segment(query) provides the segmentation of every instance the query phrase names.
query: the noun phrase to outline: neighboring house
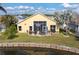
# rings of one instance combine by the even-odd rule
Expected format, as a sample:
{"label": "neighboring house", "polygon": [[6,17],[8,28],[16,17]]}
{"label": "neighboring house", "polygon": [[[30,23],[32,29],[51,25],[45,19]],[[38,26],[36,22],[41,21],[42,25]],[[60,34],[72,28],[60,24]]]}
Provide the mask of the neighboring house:
{"label": "neighboring house", "polygon": [[79,25],[78,23],[75,29],[76,32],[79,33]]}
{"label": "neighboring house", "polygon": [[39,32],[41,34],[45,33],[43,34],[50,32],[54,32],[52,33],[57,32],[59,32],[59,28],[58,28],[55,20],[54,19],[54,18],[51,19],[46,16],[42,14],[35,14],[31,16],[22,21],[17,24],[17,31],[20,33],[30,33],[30,32],[34,33],[38,33]]}
{"label": "neighboring house", "polygon": [[67,24],[65,23],[61,24],[60,28],[63,29],[67,28],[67,29],[75,31],[75,30],[77,26],[75,22],[71,22]]}
{"label": "neighboring house", "polygon": [[75,20],[76,24],[75,33],[76,31],[75,36],[79,38],[79,15],[76,15],[76,19]]}
{"label": "neighboring house", "polygon": [[78,23],[76,30],[76,32],[78,32],[79,34],[79,25]]}
{"label": "neighboring house", "polygon": [[78,33],[79,33],[79,15],[75,16],[78,18],[75,19],[76,25],[75,31]]}
{"label": "neighboring house", "polygon": [[68,25],[69,30],[71,30],[75,31],[77,27],[76,23],[74,22],[70,22]]}

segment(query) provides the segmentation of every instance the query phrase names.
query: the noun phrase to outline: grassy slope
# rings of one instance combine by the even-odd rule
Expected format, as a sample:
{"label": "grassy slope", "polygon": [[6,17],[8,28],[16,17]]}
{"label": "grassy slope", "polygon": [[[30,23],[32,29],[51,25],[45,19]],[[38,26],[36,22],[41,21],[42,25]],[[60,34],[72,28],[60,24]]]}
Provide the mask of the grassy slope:
{"label": "grassy slope", "polygon": [[78,42],[74,36],[66,37],[62,35],[64,34],[58,34],[50,36],[44,36],[40,37],[36,36],[29,36],[26,34],[22,33],[18,33],[17,35],[18,36],[13,39],[5,39],[0,37],[0,42],[31,42],[42,43],[46,43],[57,44],[64,45],[68,46],[75,47],[79,48],[79,40]]}

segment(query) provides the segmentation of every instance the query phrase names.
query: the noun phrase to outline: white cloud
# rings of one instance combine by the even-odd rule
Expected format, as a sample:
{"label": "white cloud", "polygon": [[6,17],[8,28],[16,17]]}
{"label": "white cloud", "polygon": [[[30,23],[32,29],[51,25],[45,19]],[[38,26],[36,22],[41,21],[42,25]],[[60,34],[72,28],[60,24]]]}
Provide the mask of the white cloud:
{"label": "white cloud", "polygon": [[73,7],[71,5],[67,3],[66,3],[61,4],[65,7]]}
{"label": "white cloud", "polygon": [[70,8],[75,8],[79,7],[79,4],[74,4],[64,3],[61,5],[65,7],[65,8],[69,7]]}
{"label": "white cloud", "polygon": [[24,6],[25,9],[28,9],[30,7],[28,6]]}
{"label": "white cloud", "polygon": [[4,8],[8,10],[19,9],[26,9],[31,8],[32,9],[34,8],[29,6],[25,6],[19,5],[21,6],[10,7],[6,7]]}
{"label": "white cloud", "polygon": [[79,4],[75,4],[73,5],[71,6],[73,7],[79,7]]}
{"label": "white cloud", "polygon": [[[74,11],[78,13],[79,13],[79,4],[73,4],[63,3],[65,4],[61,4],[66,8],[68,8],[68,7],[72,9]],[[64,11],[66,9],[61,10]]]}
{"label": "white cloud", "polygon": [[39,10],[45,9],[44,8],[40,6],[41,7],[36,8]]}
{"label": "white cloud", "polygon": [[40,6],[41,7],[36,8],[35,11],[36,13],[40,12],[44,12],[46,10],[44,8]]}
{"label": "white cloud", "polygon": [[24,8],[24,6],[18,6],[18,9],[20,9]]}
{"label": "white cloud", "polygon": [[34,10],[34,7],[30,7],[30,9]]}
{"label": "white cloud", "polygon": [[[53,8],[45,8],[41,6],[40,6],[36,8],[32,6],[26,6],[20,5],[20,6],[8,7],[6,7],[7,11],[11,13],[12,12],[16,14],[18,13],[22,14],[20,13],[29,13],[27,12],[32,13],[39,13],[37,12],[43,13],[47,13],[52,14],[54,10],[55,11],[57,9]],[[11,10],[11,11],[10,12],[10,10]]]}
{"label": "white cloud", "polygon": [[19,5],[21,6],[16,6],[13,8],[20,9],[25,9],[29,8],[29,6],[25,6]]}
{"label": "white cloud", "polygon": [[26,11],[24,10],[19,10],[18,12],[24,13]]}
{"label": "white cloud", "polygon": [[13,10],[15,8],[11,7],[5,7],[5,9],[9,10]]}
{"label": "white cloud", "polygon": [[46,10],[52,10],[52,11],[57,9],[53,8],[46,8]]}
{"label": "white cloud", "polygon": [[79,14],[79,7],[75,9],[73,10]]}
{"label": "white cloud", "polygon": [[32,6],[25,6],[19,5],[21,6],[15,6],[16,9],[32,9],[33,11],[34,7]]}

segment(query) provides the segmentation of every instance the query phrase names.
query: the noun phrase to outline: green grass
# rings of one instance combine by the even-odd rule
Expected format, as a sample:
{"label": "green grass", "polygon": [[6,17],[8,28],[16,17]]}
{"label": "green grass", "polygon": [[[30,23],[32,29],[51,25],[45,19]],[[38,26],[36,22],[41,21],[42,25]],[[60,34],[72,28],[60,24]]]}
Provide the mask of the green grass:
{"label": "green grass", "polygon": [[27,34],[23,33],[18,33],[16,34],[17,36],[13,39],[4,39],[4,37],[0,37],[0,42],[33,42],[40,43],[44,43],[57,44],[68,46],[73,47],[79,48],[79,41],[77,41],[75,37],[71,35],[69,37],[65,37],[64,35],[60,33],[61,34],[55,34],[51,36],[40,36],[42,37],[36,36],[28,36]]}

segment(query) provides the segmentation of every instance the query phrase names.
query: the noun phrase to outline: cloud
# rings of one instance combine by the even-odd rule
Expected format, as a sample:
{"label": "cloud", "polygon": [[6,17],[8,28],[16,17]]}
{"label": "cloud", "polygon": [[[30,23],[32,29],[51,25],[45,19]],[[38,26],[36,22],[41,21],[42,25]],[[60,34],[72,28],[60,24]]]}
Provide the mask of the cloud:
{"label": "cloud", "polygon": [[63,3],[62,6],[67,7],[73,7],[71,5],[67,3]]}
{"label": "cloud", "polygon": [[53,8],[46,8],[46,10],[52,10],[52,11],[57,9]]}
{"label": "cloud", "polygon": [[37,8],[37,10],[43,10],[44,8],[40,6],[40,7]]}
{"label": "cloud", "polygon": [[40,7],[42,6],[38,7],[38,9],[44,9],[44,7]]}
{"label": "cloud", "polygon": [[73,7],[79,7],[79,4],[75,4],[73,5],[71,6]]}
{"label": "cloud", "polygon": [[30,9],[34,10],[34,7],[30,7]]}
{"label": "cloud", "polygon": [[38,6],[37,10],[36,8],[34,12],[36,13],[40,13],[38,12],[48,14],[53,14],[54,10],[55,11],[57,10],[54,8],[45,8],[40,6],[39,8]]}
{"label": "cloud", "polygon": [[40,6],[41,7],[39,7],[34,10],[36,13],[41,12],[43,13],[45,10],[45,8],[44,8]]}
{"label": "cloud", "polygon": [[16,6],[13,8],[20,9],[32,9],[33,11],[34,7],[32,6],[25,6],[19,5],[21,6]]}
{"label": "cloud", "polygon": [[79,7],[75,9],[73,10],[79,14]]}
{"label": "cloud", "polygon": [[[74,4],[73,3],[71,4],[65,3],[61,5],[64,6],[66,8],[71,8],[71,9],[79,14],[79,4],[78,3]],[[64,11],[66,9],[61,10]]]}
{"label": "cloud", "polygon": [[75,8],[79,7],[79,4],[74,4],[64,3],[60,5],[64,6],[65,8],[69,8],[67,7],[71,8]]}
{"label": "cloud", "polygon": [[23,6],[19,6],[16,8],[21,9],[26,8]]}
{"label": "cloud", "polygon": [[16,11],[19,12],[24,13],[26,11],[24,10],[18,10],[20,11]]}
{"label": "cloud", "polygon": [[14,10],[14,8],[12,7],[5,7],[5,9],[10,10]]}
{"label": "cloud", "polygon": [[6,9],[8,13],[12,13],[11,12],[16,14],[17,13],[22,13],[31,11],[35,9],[33,6],[27,6],[19,5],[21,6],[15,6],[13,7],[9,6],[4,8]]}
{"label": "cloud", "polygon": [[29,6],[25,6],[19,5],[21,6],[16,6],[13,8],[20,9],[25,9],[29,8]]}
{"label": "cloud", "polygon": [[9,14],[10,13],[11,15],[11,12],[16,14],[19,13],[19,14],[24,13],[39,13],[37,12],[44,13],[49,13],[49,14],[56,10],[55,8],[45,8],[41,6],[40,6],[36,8],[32,6],[27,6],[19,5],[21,6],[8,7],[6,7],[6,8]]}

